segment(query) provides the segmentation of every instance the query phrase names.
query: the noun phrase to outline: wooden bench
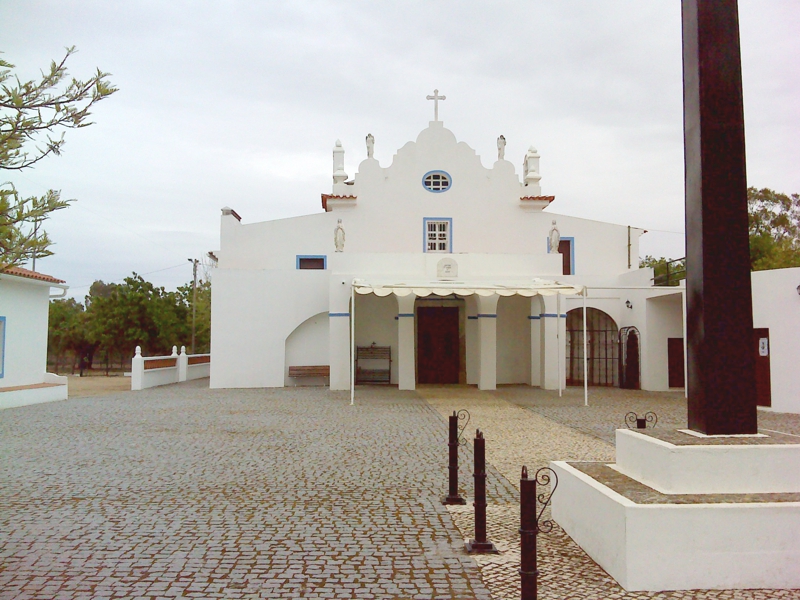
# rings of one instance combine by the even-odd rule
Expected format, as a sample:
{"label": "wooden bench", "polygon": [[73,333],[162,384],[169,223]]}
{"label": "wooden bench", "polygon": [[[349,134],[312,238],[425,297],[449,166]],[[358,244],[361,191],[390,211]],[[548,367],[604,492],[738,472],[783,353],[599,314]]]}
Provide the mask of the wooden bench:
{"label": "wooden bench", "polygon": [[330,377],[330,365],[318,365],[316,366],[289,366],[289,377],[293,378],[306,377]]}
{"label": "wooden bench", "polygon": [[[356,358],[356,383],[359,384],[367,383],[390,384],[391,380],[391,347],[384,347],[372,345],[367,347],[357,347]],[[362,361],[371,361],[366,364],[372,367],[375,361],[380,361],[385,362],[385,368],[367,368],[362,366]]]}

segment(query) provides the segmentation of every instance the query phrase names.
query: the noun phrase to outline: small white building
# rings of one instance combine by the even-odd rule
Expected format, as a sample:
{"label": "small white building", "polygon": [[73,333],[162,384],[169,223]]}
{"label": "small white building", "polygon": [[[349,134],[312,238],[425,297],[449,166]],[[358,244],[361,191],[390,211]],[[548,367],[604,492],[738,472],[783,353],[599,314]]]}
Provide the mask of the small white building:
{"label": "small white building", "polygon": [[333,190],[322,196],[322,210],[317,214],[245,225],[231,207],[222,210],[220,253],[212,291],[211,388],[330,385],[331,389],[348,390],[352,383],[381,379],[407,390],[424,383],[466,383],[490,390],[501,384],[525,384],[550,389],[584,383],[583,311],[586,304],[588,383],[659,391],[684,388],[684,287],[653,287],[651,269],[638,269],[640,228],[555,214],[550,210],[555,197],[541,194],[538,153],[532,146],[521,160],[521,176],[505,157],[505,138],[499,136],[497,158],[490,167],[437,119],[396,152],[390,165],[382,166],[373,156],[374,138],[367,135],[365,157],[352,180],[344,171],[344,149],[338,141],[333,150]]}
{"label": "small white building", "polygon": [[50,276],[19,267],[11,267],[0,271],[0,409],[63,399],[67,399],[67,378],[47,373],[47,350],[50,289],[55,287],[66,291],[65,282]]}

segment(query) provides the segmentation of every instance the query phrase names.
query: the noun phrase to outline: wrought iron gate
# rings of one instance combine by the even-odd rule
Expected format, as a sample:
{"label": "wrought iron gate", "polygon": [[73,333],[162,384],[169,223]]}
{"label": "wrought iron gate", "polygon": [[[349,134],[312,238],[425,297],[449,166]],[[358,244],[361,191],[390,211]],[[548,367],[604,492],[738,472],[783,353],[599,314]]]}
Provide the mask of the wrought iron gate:
{"label": "wrought iron gate", "polygon": [[[619,384],[618,364],[619,360],[618,330],[613,319],[603,311],[593,308],[587,308],[587,342],[588,384],[594,386],[615,386]],[[584,385],[583,362],[583,312],[581,307],[567,312],[567,338],[566,381],[567,385]]]}
{"label": "wrought iron gate", "polygon": [[640,342],[641,338],[638,329],[634,326],[622,327],[619,332],[619,355],[620,359],[619,370],[619,387],[629,389],[641,389],[640,366]]}

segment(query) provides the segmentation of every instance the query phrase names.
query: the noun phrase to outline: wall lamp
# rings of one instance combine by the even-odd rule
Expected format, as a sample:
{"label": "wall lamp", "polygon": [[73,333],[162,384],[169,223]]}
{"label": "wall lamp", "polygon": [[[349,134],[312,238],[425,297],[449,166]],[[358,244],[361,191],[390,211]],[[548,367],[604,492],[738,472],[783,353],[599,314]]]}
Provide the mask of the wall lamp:
{"label": "wall lamp", "polygon": [[[630,300],[626,300],[625,305],[628,309],[632,309],[632,304]],[[798,293],[800,293],[800,286],[798,286]]]}

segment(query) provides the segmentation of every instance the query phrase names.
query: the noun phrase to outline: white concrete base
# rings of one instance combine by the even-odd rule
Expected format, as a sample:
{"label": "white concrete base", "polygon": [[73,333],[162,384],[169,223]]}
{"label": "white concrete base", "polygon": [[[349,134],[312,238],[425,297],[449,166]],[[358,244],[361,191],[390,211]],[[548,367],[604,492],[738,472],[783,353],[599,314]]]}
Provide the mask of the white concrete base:
{"label": "white concrete base", "polygon": [[618,429],[616,433],[616,470],[660,492],[667,494],[754,493],[785,493],[800,492],[800,437],[797,444],[690,445],[680,446],[660,440],[633,430]]}
{"label": "white concrete base", "polygon": [[26,387],[9,391],[4,391],[0,387],[0,409],[18,407],[53,401],[66,400],[68,397],[68,385],[66,377],[49,374],[47,374],[44,383],[48,387]]}
{"label": "white concrete base", "polygon": [[701,589],[792,589],[800,587],[800,502],[707,504],[636,504],[564,462],[555,462],[550,465],[558,475],[558,488],[553,496],[552,513],[554,519],[596,562],[629,591],[655,591]]}

